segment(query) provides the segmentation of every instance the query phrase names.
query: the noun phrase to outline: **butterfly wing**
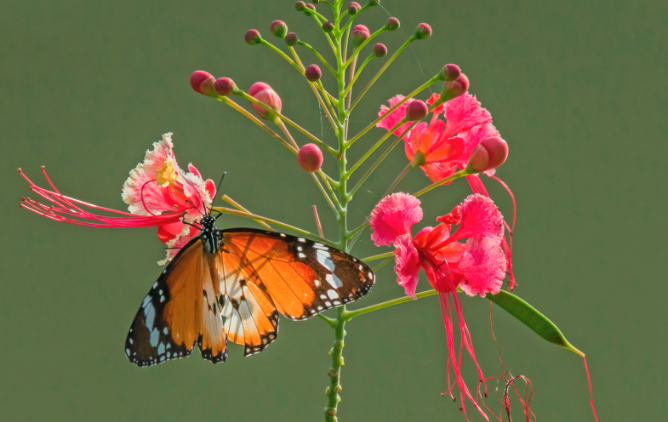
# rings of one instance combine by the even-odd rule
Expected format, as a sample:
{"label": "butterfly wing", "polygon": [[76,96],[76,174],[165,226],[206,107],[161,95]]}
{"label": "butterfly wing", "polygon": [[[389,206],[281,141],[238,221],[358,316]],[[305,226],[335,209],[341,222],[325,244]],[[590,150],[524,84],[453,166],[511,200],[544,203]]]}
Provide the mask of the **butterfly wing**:
{"label": "butterfly wing", "polygon": [[160,276],[144,300],[134,319],[126,340],[126,354],[129,360],[139,366],[149,366],[173,359],[188,356],[197,342],[204,358],[216,363],[223,361],[227,358],[226,337],[222,329],[218,284],[213,282],[217,277],[212,268],[212,259],[205,255],[200,238],[195,238],[179,252]]}
{"label": "butterfly wing", "polygon": [[[245,355],[259,352],[276,337],[278,325],[276,311],[293,320],[304,320],[325,310],[351,302],[368,293],[375,280],[373,272],[366,264],[348,254],[317,242],[280,233],[251,229],[231,229],[223,231],[223,249],[220,253],[225,268],[233,268],[237,272],[226,271],[221,279],[221,290],[226,301],[230,300],[231,308],[223,307],[223,318],[230,314],[236,323],[225,324],[225,330],[231,341],[245,345]],[[242,299],[248,311],[225,313],[235,308],[234,302]],[[274,333],[270,330],[264,333],[257,324],[267,327],[265,317],[275,328]],[[256,322],[254,331],[252,322]]]}

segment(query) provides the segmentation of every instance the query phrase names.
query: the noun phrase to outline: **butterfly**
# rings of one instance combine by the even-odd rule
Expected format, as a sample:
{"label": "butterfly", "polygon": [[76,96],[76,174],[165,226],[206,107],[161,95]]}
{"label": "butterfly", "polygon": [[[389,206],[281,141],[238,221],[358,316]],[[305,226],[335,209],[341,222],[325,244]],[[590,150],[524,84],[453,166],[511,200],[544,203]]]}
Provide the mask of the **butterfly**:
{"label": "butterfly", "polygon": [[125,343],[126,357],[137,366],[150,366],[172,359],[189,356],[197,342],[203,358],[217,364],[227,359],[227,340],[244,346],[244,355],[249,356],[260,352],[277,338],[280,314],[293,320],[305,320],[325,310],[351,302],[367,294],[375,282],[374,273],[365,263],[342,251],[307,239],[276,232],[245,228],[218,230],[215,226],[215,218],[208,214],[201,221],[200,234],[183,247],[164,270],[145,298],[133,321]]}

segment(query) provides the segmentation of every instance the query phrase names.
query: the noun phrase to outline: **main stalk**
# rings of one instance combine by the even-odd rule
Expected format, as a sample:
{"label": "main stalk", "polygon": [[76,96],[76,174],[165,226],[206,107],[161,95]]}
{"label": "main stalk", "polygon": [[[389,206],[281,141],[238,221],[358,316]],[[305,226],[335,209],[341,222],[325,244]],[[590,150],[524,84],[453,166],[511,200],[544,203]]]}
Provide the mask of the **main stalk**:
{"label": "main stalk", "polygon": [[[347,207],[349,200],[347,189],[347,171],[346,150],[348,113],[346,109],[346,81],[344,64],[346,60],[344,51],[347,40],[343,40],[343,33],[340,29],[339,23],[333,31],[336,49],[338,94],[338,114],[337,123],[338,129],[337,133],[340,153],[339,162],[339,182],[337,188],[341,207],[338,217],[340,236],[339,246],[342,251],[349,252],[349,245],[350,235],[347,228]],[[342,352],[344,346],[345,328],[344,315],[346,311],[344,305],[337,308],[337,315],[334,326],[335,336],[334,345],[330,352],[332,359],[332,365],[328,372],[330,379],[330,385],[327,390],[328,404],[325,410],[325,418],[327,422],[337,422],[337,409],[341,391],[341,371],[344,364]],[[341,2],[337,1],[333,9],[335,22],[339,22]]]}

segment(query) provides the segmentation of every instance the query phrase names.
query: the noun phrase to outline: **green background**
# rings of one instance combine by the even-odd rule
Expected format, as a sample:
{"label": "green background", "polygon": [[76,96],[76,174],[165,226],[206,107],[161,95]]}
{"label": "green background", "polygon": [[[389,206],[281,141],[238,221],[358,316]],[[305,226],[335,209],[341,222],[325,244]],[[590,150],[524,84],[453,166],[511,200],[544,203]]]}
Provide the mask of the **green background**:
{"label": "green background", "polygon": [[[152,229],[104,230],[57,224],[19,209],[19,198],[31,194],[15,170],[19,166],[42,185],[39,167],[44,164],[64,194],[122,210],[120,190],[128,173],[163,132],[173,131],[180,166],[193,162],[208,179],[229,172],[222,190],[254,212],[315,230],[310,205],[318,205],[326,234],[336,237],[332,214],[294,156],[236,112],[191,90],[187,78],[197,68],[233,78],[242,89],[259,80],[270,83],[283,98],[283,112],[316,134],[322,131],[317,104],[300,75],[268,49],[243,43],[243,32],[255,26],[272,41],[268,28],[273,19],[282,19],[306,41],[328,51],[312,20],[294,11],[293,1],[5,1],[0,8],[0,137],[2,265],[0,271],[0,419],[9,421],[226,420],[321,421],[333,333],[318,319],[298,323],[282,320],[279,340],[262,354],[243,359],[241,348],[232,344],[228,361],[216,367],[196,356],[143,370],[126,361],[122,347],[130,322],[160,269],[155,263],[165,254]],[[664,1],[452,2],[382,0],[384,8],[403,22],[400,30],[381,37],[392,53],[422,21],[434,27],[431,39],[414,43],[369,92],[353,117],[352,134],[369,122],[387,97],[412,90],[446,63],[458,63],[471,80],[471,90],[490,111],[512,153],[498,174],[512,187],[518,201],[518,223],[514,238],[514,267],[519,284],[517,293],[554,320],[574,345],[587,353],[598,412],[602,421],[657,420],[665,418],[666,294],[666,139],[668,3]],[[432,297],[362,317],[348,325],[340,421],[392,420],[464,420],[456,404],[439,396],[445,389],[445,337],[437,299]],[[506,368],[529,377],[536,388],[532,409],[542,421],[593,421],[583,361],[576,355],[546,343],[500,309],[492,313]],[[490,334],[487,300],[465,298],[462,305],[486,376],[500,375],[497,351]],[[352,227],[360,223],[407,161],[399,147],[351,205]],[[424,196],[425,225],[431,225],[469,193],[466,182],[460,181]],[[351,308],[402,296],[389,265],[380,271],[374,292]],[[379,6],[358,19],[375,31],[389,15]],[[412,193],[429,182],[420,171],[413,171],[398,188]],[[487,184],[506,216],[511,214],[508,197],[490,180]],[[382,252],[372,246],[367,233],[353,252],[360,257]],[[353,161],[384,132],[375,129],[352,152]],[[229,216],[220,221],[221,228],[254,224]],[[324,137],[332,144],[333,135],[325,120]],[[383,60],[375,60],[368,69],[378,69]],[[324,169],[335,168],[329,155]],[[306,64],[315,59],[302,50]],[[471,382],[476,378],[467,362]]]}

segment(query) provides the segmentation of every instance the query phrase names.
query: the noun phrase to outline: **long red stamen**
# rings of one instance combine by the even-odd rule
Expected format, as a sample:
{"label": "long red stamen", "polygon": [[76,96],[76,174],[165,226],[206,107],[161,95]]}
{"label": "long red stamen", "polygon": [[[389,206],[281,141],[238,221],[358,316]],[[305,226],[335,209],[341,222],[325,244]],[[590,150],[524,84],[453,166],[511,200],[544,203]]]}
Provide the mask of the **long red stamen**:
{"label": "long red stamen", "polygon": [[598,422],[598,419],[594,404],[593,397],[593,393],[591,380],[590,375],[587,364],[586,357],[587,356],[583,355],[584,364],[586,371],[589,385],[590,395],[590,400],[593,413],[596,420]]}
{"label": "long red stamen", "polygon": [[[183,215],[183,211],[167,213],[160,215],[143,216],[99,206],[62,195],[52,182],[44,168],[41,168],[53,191],[42,188],[34,184],[19,168],[19,172],[30,184],[30,189],[53,205],[46,205],[28,198],[21,198],[21,207],[44,217],[57,221],[72,224],[93,227],[111,227],[115,228],[130,227],[153,227],[181,221]],[[95,214],[85,209],[88,208],[114,214],[110,216]]]}

